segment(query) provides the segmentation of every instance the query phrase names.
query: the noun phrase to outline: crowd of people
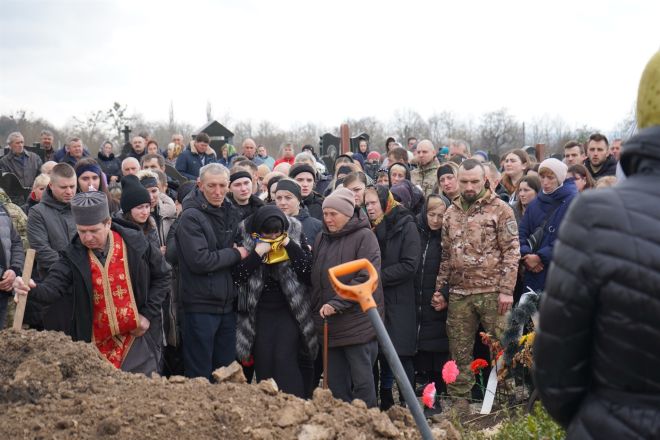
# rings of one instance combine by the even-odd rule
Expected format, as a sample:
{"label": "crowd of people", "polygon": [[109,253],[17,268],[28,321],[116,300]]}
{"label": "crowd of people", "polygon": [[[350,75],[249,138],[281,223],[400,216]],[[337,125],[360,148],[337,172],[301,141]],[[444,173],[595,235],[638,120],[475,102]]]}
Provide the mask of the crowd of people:
{"label": "crowd of people", "polygon": [[[13,290],[29,296],[25,324],[32,328],[64,331],[76,339],[94,343],[113,366],[129,371],[211,378],[213,370],[239,360],[249,380],[274,379],[282,390],[308,399],[322,377],[322,323],[329,324],[327,383],[335,396],[348,402],[356,398],[384,410],[394,405],[394,376],[377,343],[376,334],[357,303],[339,297],[328,280],[328,268],[364,257],[376,267],[380,278],[373,297],[411,385],[431,383],[451,396],[458,411],[466,413],[474,381],[469,366],[474,357],[475,337],[480,329],[498,337],[504,331],[507,313],[525,290],[543,290],[558,231],[573,199],[581,192],[612,185],[620,152],[620,139],[610,145],[606,137],[595,132],[585,143],[569,142],[564,147],[563,160],[553,157],[538,161],[529,148],[509,150],[499,160],[458,140],[438,149],[431,141],[409,138],[405,147],[390,137],[382,155],[361,138],[357,152],[338,155],[329,168],[308,144],[296,155],[293,143],[282,144],[276,159],[252,139],[245,139],[238,150],[226,143],[217,154],[205,133],[199,133],[187,147],[177,133],[164,153],[148,135],[133,137],[129,153],[117,156],[112,142],[102,144],[94,160],[79,138],[71,138],[62,150],[53,150],[53,134],[44,130],[40,140],[46,162],[24,148],[24,136],[14,132],[7,137],[8,151],[0,160],[0,169],[15,174],[24,186],[33,188],[21,212],[3,203],[0,212],[0,328],[6,324],[8,300]],[[20,280],[24,247],[20,231],[36,253],[36,267],[29,287]],[[461,375],[446,389],[440,373],[446,360],[455,359]],[[358,284],[368,279],[366,271],[342,277],[343,283]],[[190,181],[177,183],[165,174],[167,163]]]}

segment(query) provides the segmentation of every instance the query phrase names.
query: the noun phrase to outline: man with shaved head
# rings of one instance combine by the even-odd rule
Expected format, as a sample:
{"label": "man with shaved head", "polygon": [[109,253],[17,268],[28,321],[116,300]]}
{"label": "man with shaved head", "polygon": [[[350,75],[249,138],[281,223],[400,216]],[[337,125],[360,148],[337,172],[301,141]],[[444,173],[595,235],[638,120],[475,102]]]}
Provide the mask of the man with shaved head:
{"label": "man with shaved head", "polygon": [[248,138],[243,141],[241,148],[241,155],[251,160],[256,166],[261,165],[264,161],[257,153],[257,146],[254,140],[250,138]]}
{"label": "man with shaved head", "polygon": [[437,181],[437,171],[440,166],[440,164],[436,156],[436,150],[431,141],[426,139],[417,143],[415,154],[418,167],[411,172],[411,179],[414,184],[419,186],[426,196],[432,194]]}

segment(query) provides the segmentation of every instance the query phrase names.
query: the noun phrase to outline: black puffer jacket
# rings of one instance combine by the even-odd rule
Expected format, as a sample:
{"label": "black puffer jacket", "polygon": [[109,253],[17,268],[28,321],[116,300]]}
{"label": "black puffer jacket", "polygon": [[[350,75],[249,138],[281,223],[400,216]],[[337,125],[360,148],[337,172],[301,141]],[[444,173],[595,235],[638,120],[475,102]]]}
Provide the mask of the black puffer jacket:
{"label": "black puffer jacket", "polygon": [[413,356],[416,352],[416,303],[414,285],[415,276],[419,262],[420,252],[420,241],[414,217],[407,209],[400,205],[392,209],[375,229],[382,257],[381,274],[385,303],[385,326],[399,356]]}
{"label": "black puffer jacket", "polygon": [[[624,147],[621,164],[629,179],[612,188],[583,193],[571,206],[561,227],[540,310],[540,324],[535,346],[535,379],[543,402],[549,413],[568,429],[567,438],[660,439],[660,244],[658,232],[660,225],[660,127],[657,126],[654,149],[630,141]],[[647,157],[637,163],[643,153]]]}
{"label": "black puffer jacket", "polygon": [[226,314],[234,310],[236,295],[232,281],[231,270],[232,266],[240,261],[240,252],[232,247],[240,219],[238,211],[226,197],[221,207],[215,207],[209,204],[201,191],[197,188],[183,200],[183,209],[176,231],[176,243],[180,273],[179,292],[185,312]]}
{"label": "black puffer jacket", "polygon": [[[419,351],[436,352],[448,352],[448,338],[446,330],[447,308],[437,313],[430,304],[434,292],[442,254],[441,245],[441,230],[434,231],[428,228],[426,205],[417,218],[417,226],[421,243],[421,256],[415,280],[415,287],[417,310],[417,323],[418,327],[417,338],[417,347]],[[448,291],[446,287],[443,294],[448,303]]]}

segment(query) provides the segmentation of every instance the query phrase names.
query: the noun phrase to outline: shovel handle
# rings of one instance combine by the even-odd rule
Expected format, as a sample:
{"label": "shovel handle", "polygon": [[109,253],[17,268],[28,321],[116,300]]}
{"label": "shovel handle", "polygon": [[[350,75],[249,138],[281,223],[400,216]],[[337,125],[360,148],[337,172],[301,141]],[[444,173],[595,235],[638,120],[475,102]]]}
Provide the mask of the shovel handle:
{"label": "shovel handle", "polygon": [[327,318],[324,321],[323,329],[324,333],[323,350],[323,389],[329,389],[328,374],[328,341],[329,337],[328,332],[328,323]]}
{"label": "shovel handle", "polygon": [[[367,312],[369,309],[377,307],[372,295],[378,285],[378,274],[372,263],[365,258],[341,264],[328,269],[329,278],[334,289],[342,298],[358,302],[363,312]],[[348,285],[341,282],[338,278],[339,277],[360,271],[361,270],[368,270],[369,279],[363,283],[356,285]]]}
{"label": "shovel handle", "polygon": [[[23,321],[27,298],[27,295],[18,295],[18,301],[16,307],[12,329],[17,330],[21,330]],[[31,276],[35,255],[35,249],[27,249],[22,274],[23,283],[28,287]]]}

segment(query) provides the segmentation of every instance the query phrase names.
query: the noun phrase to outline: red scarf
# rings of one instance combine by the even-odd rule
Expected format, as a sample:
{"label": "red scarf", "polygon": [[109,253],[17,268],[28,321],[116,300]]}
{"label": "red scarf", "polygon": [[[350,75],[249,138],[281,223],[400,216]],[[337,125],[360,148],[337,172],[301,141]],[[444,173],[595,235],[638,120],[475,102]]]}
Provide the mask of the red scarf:
{"label": "red scarf", "polygon": [[117,232],[111,231],[109,238],[109,253],[103,266],[92,251],[88,250],[89,261],[91,270],[93,301],[92,337],[93,341],[102,355],[117,368],[120,368],[134,340],[129,333],[139,327],[137,308],[131,282],[125,246],[122,238]]}

